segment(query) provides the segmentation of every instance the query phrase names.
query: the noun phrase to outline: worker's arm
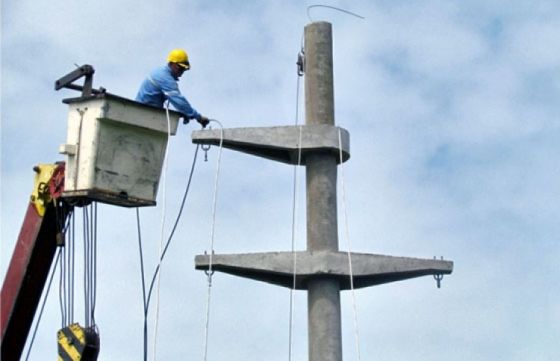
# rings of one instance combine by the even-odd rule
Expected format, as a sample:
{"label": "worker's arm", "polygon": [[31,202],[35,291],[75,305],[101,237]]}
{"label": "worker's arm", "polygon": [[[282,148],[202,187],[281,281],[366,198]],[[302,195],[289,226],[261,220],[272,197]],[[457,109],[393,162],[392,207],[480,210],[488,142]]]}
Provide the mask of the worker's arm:
{"label": "worker's arm", "polygon": [[183,96],[179,90],[177,82],[172,79],[164,79],[159,82],[163,92],[166,97],[174,107],[177,110],[183,114],[190,119],[195,119],[200,120],[201,116],[190,104],[187,99]]}
{"label": "worker's arm", "polygon": [[182,95],[178,89],[177,83],[175,83],[176,90],[171,90],[168,92],[164,90],[164,93],[167,98],[175,108],[185,115],[187,121],[190,119],[196,119],[202,126],[204,129],[209,123],[209,119],[196,111],[190,104],[186,98]]}

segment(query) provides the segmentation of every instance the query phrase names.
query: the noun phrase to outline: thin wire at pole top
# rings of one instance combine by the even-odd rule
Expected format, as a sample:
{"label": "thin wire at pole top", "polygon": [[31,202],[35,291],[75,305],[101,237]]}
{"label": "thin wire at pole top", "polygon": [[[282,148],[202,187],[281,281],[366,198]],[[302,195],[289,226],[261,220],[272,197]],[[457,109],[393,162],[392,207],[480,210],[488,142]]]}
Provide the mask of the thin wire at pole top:
{"label": "thin wire at pole top", "polygon": [[333,6],[328,5],[316,4],[315,5],[311,5],[307,7],[307,15],[310,22],[314,21],[311,17],[310,13],[310,9],[319,7],[326,8],[334,10],[353,16],[361,19],[365,19],[365,17],[347,10]]}

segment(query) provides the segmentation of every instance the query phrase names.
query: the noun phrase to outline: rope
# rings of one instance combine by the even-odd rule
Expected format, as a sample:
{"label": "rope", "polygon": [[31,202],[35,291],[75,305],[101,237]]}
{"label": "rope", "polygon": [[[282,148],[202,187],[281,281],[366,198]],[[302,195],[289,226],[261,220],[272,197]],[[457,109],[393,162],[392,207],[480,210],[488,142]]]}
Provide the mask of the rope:
{"label": "rope", "polygon": [[[171,135],[170,131],[169,101],[167,101],[166,109],[167,129],[167,134],[166,145],[164,155],[164,168],[162,180],[162,197],[163,201],[161,218],[160,239],[160,245],[158,253],[158,257],[161,258],[162,256],[164,245],[165,220],[166,214],[166,186],[167,178],[168,160],[169,140]],[[153,361],[157,360],[157,343],[159,320],[160,285],[161,272],[161,268],[157,276],[156,289],[156,311],[154,323],[153,356]]]}
{"label": "rope", "polygon": [[143,305],[143,313],[144,317],[143,330],[143,349],[144,361],[147,361],[147,305],[147,298],[145,280],[145,274],[143,253],[142,244],[142,240],[140,222],[140,214],[139,209],[140,208],[136,207],[137,233],[138,237],[139,254],[140,258],[141,278],[142,287]]}
{"label": "rope", "polygon": [[218,183],[221,164],[221,157],[223,141],[223,125],[217,120],[211,119],[210,122],[216,122],[220,127],[220,140],[217,160],[216,163],[216,171],[214,183],[214,188],[212,206],[212,220],[210,234],[210,243],[209,266],[207,273],[208,284],[206,308],[205,333],[203,361],[207,361],[208,353],[209,326],[210,318],[211,294],[213,270],[214,241],[216,216],[216,210],[218,187]]}
{"label": "rope", "polygon": [[289,360],[292,361],[293,337],[293,329],[295,309],[294,298],[296,287],[297,265],[297,254],[295,245],[296,243],[297,216],[298,212],[297,206],[298,190],[297,184],[298,178],[298,174],[297,170],[301,163],[301,153],[302,131],[303,127],[299,125],[298,150],[298,162],[296,166],[294,166],[294,178],[292,210],[292,234],[291,249],[293,257],[293,272],[292,287],[290,290],[290,309],[289,332]]}
{"label": "rope", "polygon": [[170,245],[182,214],[190,188],[195,167],[198,153],[200,147],[197,146],[194,155],[186,186],[179,211],[174,224],[153,275],[148,292],[146,292],[145,279],[144,264],[142,248],[142,243],[139,208],[136,208],[137,226],[141,273],[143,294],[144,318],[144,325],[143,329],[144,339],[144,360],[147,361],[147,343],[148,339],[147,334],[148,330],[147,325],[147,319],[149,311],[149,306],[153,289],[158,272],[159,274],[160,267]]}
{"label": "rope", "polygon": [[347,252],[348,256],[348,261],[350,277],[350,284],[352,297],[353,311],[353,316],[355,339],[355,344],[357,356],[357,360],[361,361],[360,348],[359,335],[357,313],[356,299],[355,295],[354,286],[354,280],[352,263],[351,250],[351,246],[349,234],[348,220],[346,202],[346,195],[344,179],[343,154],[342,151],[341,130],[339,127],[338,132],[339,153],[340,159],[341,178],[342,198],[343,210],[345,229],[345,236],[347,244],[348,250]]}
{"label": "rope", "polygon": [[[296,287],[297,261],[296,244],[296,233],[297,225],[296,227],[298,208],[297,210],[298,187],[297,188],[298,180],[298,169],[301,164],[301,152],[302,126],[299,126],[298,149],[298,160],[297,165],[294,166],[293,175],[293,190],[292,213],[291,247],[293,258],[293,277],[292,288],[290,289],[289,316],[289,338],[288,342],[289,346],[288,355],[288,360],[292,361],[293,343],[293,333],[295,309],[294,298]],[[295,122],[295,126],[298,126],[299,120],[299,102],[300,80],[301,75],[303,75],[303,60],[302,60],[301,69],[298,68],[296,91]]]}

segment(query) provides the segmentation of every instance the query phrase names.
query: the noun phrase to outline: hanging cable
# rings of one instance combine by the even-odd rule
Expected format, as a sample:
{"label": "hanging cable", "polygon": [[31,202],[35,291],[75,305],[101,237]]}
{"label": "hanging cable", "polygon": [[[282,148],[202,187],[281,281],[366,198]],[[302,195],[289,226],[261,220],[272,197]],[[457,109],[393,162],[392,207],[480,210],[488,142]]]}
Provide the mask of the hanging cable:
{"label": "hanging cable", "polygon": [[97,202],[93,202],[89,207],[89,217],[90,221],[89,228],[89,266],[88,270],[89,274],[89,315],[90,327],[96,327],[95,316],[96,295],[97,287]]}
{"label": "hanging cable", "polygon": [[[166,212],[166,188],[167,178],[168,160],[169,140],[171,136],[169,106],[169,100],[167,100],[166,104],[167,134],[166,145],[164,153],[164,168],[162,180],[162,211],[161,218],[160,241],[158,256],[158,258],[161,258],[163,252],[164,244],[165,222]],[[159,318],[160,285],[161,273],[161,268],[157,275],[156,288],[156,300],[154,326],[153,355],[153,360],[157,361],[157,342]]]}
{"label": "hanging cable", "polygon": [[175,232],[184,207],[186,198],[189,191],[193,176],[197,157],[198,152],[200,147],[197,145],[195,152],[191,169],[188,179],[188,181],[178,215],[166,244],[160,257],[158,265],[157,265],[152,278],[147,296],[147,300],[146,305],[149,306],[152,293],[156,278],[160,270],[162,262],[170,245],[173,236]]}
{"label": "hanging cable", "polygon": [[83,207],[83,226],[84,248],[84,296],[85,328],[96,327],[95,318],[95,310],[97,282],[97,202],[92,202],[91,204]]}
{"label": "hanging cable", "polygon": [[37,332],[39,327],[44,310],[46,303],[56,271],[59,259],[60,259],[62,251],[62,246],[58,251],[52,267],[51,272],[47,286],[47,290],[44,294],[42,302],[40,309],[31,339],[27,351],[25,360],[28,360],[32,350]]}
{"label": "hanging cable", "polygon": [[97,234],[97,202],[93,202],[93,209],[94,213],[93,234],[93,289],[92,312],[92,321],[94,326],[97,327],[95,320],[96,299],[97,293]]}
{"label": "hanging cable", "polygon": [[143,335],[144,361],[147,361],[148,349],[148,330],[147,323],[151,296],[155,282],[164,258],[170,245],[182,214],[190,188],[196,164],[198,152],[200,147],[197,146],[194,154],[192,163],[187,182],[179,210],[173,226],[157,265],[154,271],[148,291],[146,290],[145,273],[142,245],[142,241],[140,221],[140,215],[139,208],[136,208],[137,227],[140,258],[141,277],[143,296],[143,311],[144,315],[143,330]]}
{"label": "hanging cable", "polygon": [[65,276],[65,249],[63,246],[60,251],[62,253],[62,257],[59,258],[60,265],[59,284],[59,303],[61,314],[61,328],[65,327],[66,323],[66,309],[67,311],[66,303],[67,297],[66,299]]}
{"label": "hanging cable", "polygon": [[142,291],[143,301],[143,313],[144,317],[143,328],[143,356],[144,361],[147,361],[147,312],[146,308],[147,300],[145,280],[144,262],[142,244],[142,240],[140,224],[140,216],[139,209],[140,208],[136,207],[137,233],[139,253],[140,260],[141,278]]}
{"label": "hanging cable", "polygon": [[[74,317],[74,290],[75,280],[74,276],[75,256],[75,220],[73,208],[70,208],[67,214],[64,210],[57,214],[58,222],[57,229],[58,233],[62,239],[58,240],[60,249],[61,255],[58,261],[60,263],[59,298],[61,313],[61,327],[64,327],[73,321]],[[66,224],[63,223],[66,218]]]}
{"label": "hanging cable", "polygon": [[355,339],[355,344],[357,356],[357,360],[361,361],[358,324],[356,300],[354,286],[354,280],[352,263],[351,250],[351,246],[349,234],[348,219],[347,214],[346,199],[346,195],[344,179],[344,171],[343,162],[344,162],[342,150],[341,130],[339,127],[338,132],[338,141],[340,161],[341,177],[342,200],[343,210],[345,229],[345,236],[347,244],[348,263],[350,276],[350,285],[352,298],[353,310],[353,315]]}
{"label": "hanging cable", "polygon": [[83,223],[82,234],[84,241],[84,250],[83,254],[84,258],[83,283],[84,281],[84,306],[85,318],[84,322],[87,329],[90,325],[90,320],[89,318],[90,314],[89,310],[90,310],[89,304],[90,298],[90,279],[89,275],[90,263],[89,253],[90,245],[89,230],[89,226],[88,207],[84,206],[82,209]]}
{"label": "hanging cable", "polygon": [[84,249],[84,297],[85,327],[88,328],[91,326],[91,309],[90,305],[91,297],[91,253],[90,255],[91,248],[90,225],[90,220],[88,212],[88,206],[84,206],[82,210],[83,216],[83,227]]}
{"label": "hanging cable", "polygon": [[74,319],[74,302],[75,292],[74,290],[75,282],[75,218],[72,212],[71,217],[72,226],[68,237],[67,235],[64,247],[66,247],[68,251],[67,273],[68,281],[68,305],[69,303],[68,312],[68,319],[66,324],[73,323]]}
{"label": "hanging cable", "polygon": [[293,263],[292,282],[292,287],[290,290],[290,300],[289,339],[289,360],[291,361],[292,357],[293,339],[293,329],[295,309],[294,298],[296,289],[297,273],[297,259],[296,244],[297,222],[298,210],[297,206],[298,192],[298,172],[297,170],[301,163],[302,126],[299,126],[298,147],[298,163],[294,167],[294,174],[293,176],[294,180],[293,191],[292,214],[292,230],[291,234],[292,238],[291,247],[291,251],[293,256],[292,265]]}
{"label": "hanging cable", "polygon": [[209,265],[207,273],[208,287],[207,293],[206,312],[205,328],[204,351],[203,360],[207,361],[208,350],[209,328],[210,315],[211,295],[213,268],[214,242],[216,215],[216,210],[218,187],[218,183],[221,164],[221,159],[223,140],[223,125],[217,120],[211,119],[210,122],[216,122],[220,127],[220,139],[216,164],[216,172],[215,176],[213,197],[212,204],[212,217],[210,233],[210,238]]}
{"label": "hanging cable", "polygon": [[[295,309],[294,298],[296,287],[297,261],[296,245],[297,219],[298,177],[298,169],[301,164],[301,152],[302,130],[302,126],[299,126],[299,134],[297,143],[298,149],[298,161],[293,170],[293,189],[292,212],[291,250],[293,257],[293,272],[292,287],[290,290],[289,313],[289,337],[288,342],[289,346],[288,355],[288,360],[292,361],[293,339],[293,329]],[[298,53],[297,70],[296,94],[295,113],[295,126],[299,125],[299,115],[300,79],[304,72],[303,44],[302,44],[300,53]]]}

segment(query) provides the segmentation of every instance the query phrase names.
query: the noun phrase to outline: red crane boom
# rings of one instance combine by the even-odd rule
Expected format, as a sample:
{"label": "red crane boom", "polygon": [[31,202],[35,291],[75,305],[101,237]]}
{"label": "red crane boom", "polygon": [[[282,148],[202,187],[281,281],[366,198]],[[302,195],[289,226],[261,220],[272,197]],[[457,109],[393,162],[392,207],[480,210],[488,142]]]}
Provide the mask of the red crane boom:
{"label": "red crane boom", "polygon": [[35,185],[4,281],[1,292],[1,311],[0,315],[1,335],[1,359],[5,361],[19,360],[23,351],[48,275],[58,245],[63,239],[60,225],[64,225],[68,213],[56,208],[63,206],[62,202],[58,203],[58,198],[62,192],[64,176],[64,163],[41,165],[34,167],[35,174]]}

